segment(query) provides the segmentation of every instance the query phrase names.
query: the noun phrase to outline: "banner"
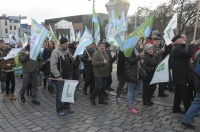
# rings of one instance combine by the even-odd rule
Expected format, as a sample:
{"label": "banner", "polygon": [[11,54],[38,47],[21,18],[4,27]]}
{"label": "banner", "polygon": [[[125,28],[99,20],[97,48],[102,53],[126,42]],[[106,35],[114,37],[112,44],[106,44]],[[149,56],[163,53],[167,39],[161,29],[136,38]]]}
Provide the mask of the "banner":
{"label": "banner", "polygon": [[174,30],[177,26],[177,13],[175,13],[173,17],[170,21],[166,28],[165,28],[164,32],[164,36],[163,36],[165,40],[166,45],[168,45],[172,43],[172,41],[171,41],[174,36],[174,33],[173,28]]}
{"label": "banner", "polygon": [[76,80],[64,80],[64,85],[62,95],[61,102],[65,102],[74,103],[74,95],[75,89],[78,83],[78,81]]}
{"label": "banner", "polygon": [[75,57],[80,54],[82,54],[84,49],[89,45],[93,43],[94,40],[92,36],[88,30],[86,26],[85,29],[85,30],[82,36],[78,46],[76,49],[75,53],[74,53],[73,57]]}
{"label": "banner", "polygon": [[22,48],[14,48],[10,50],[12,51],[9,52],[9,55],[8,53],[6,57],[3,57],[5,61],[6,60],[13,58],[20,52]]}
{"label": "banner", "polygon": [[162,61],[157,67],[153,77],[150,83],[150,85],[156,83],[169,82],[169,64],[168,66],[169,60],[169,55],[165,57]]}
{"label": "banner", "polygon": [[41,48],[49,32],[48,31],[48,30],[43,27],[43,26],[33,19],[32,18],[31,27],[31,34],[30,49],[30,59],[35,60],[36,60],[36,59],[38,56]]}

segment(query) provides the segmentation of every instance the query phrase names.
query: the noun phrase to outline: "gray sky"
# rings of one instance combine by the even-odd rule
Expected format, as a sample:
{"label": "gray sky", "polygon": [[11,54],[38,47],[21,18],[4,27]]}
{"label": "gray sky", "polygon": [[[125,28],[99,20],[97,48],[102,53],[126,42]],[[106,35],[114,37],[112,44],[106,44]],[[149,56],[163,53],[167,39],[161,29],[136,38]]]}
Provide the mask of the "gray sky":
{"label": "gray sky", "polygon": [[[7,14],[7,16],[17,16],[21,15],[22,16],[27,16],[27,20],[23,20],[22,23],[26,23],[27,21],[30,25],[30,22],[31,18],[34,18],[36,21],[41,22],[47,19],[61,17],[77,15],[84,14],[91,14],[92,12],[92,0],[91,1],[85,0],[2,0],[0,6],[0,15],[5,14]],[[144,6],[154,8],[159,4],[160,4],[166,1],[167,0],[129,0],[130,4],[128,15],[133,15],[136,10],[137,6]],[[97,13],[107,13],[105,6],[105,4],[110,1],[108,0],[95,0],[95,9]]]}

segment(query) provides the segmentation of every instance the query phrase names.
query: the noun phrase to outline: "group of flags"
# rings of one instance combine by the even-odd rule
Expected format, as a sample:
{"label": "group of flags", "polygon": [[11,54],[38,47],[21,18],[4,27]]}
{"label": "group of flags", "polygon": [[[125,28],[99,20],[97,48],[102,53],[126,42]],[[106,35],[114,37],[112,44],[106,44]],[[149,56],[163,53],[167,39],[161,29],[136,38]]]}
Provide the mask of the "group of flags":
{"label": "group of flags", "polygon": [[[154,18],[155,14],[154,13],[149,16],[137,29],[130,34],[131,35],[126,36],[127,28],[126,16],[125,15],[123,10],[120,19],[119,18],[117,13],[114,9],[109,17],[110,21],[106,38],[107,43],[108,42],[114,46],[119,48],[119,50],[123,51],[125,56],[128,57],[130,56],[140,37],[149,37],[151,32]],[[85,26],[85,30],[81,38],[81,31],[79,31],[75,36],[75,33],[73,27],[73,25],[70,29],[70,42],[75,41],[79,41],[79,44],[73,56],[74,57],[75,57],[80,54],[82,54],[84,49],[95,41],[96,44],[98,44],[100,40],[100,27],[98,17],[94,8],[93,9],[92,17],[93,29],[93,35],[95,36],[92,36],[89,30]],[[49,31],[36,21],[32,18],[31,27],[30,48],[30,58],[34,60],[36,60],[37,57],[39,53],[43,43],[47,36],[48,36],[50,41],[51,40],[57,42],[59,38],[57,39],[50,25],[49,26]],[[172,42],[170,41],[173,37],[174,36],[173,29],[175,29],[177,25],[177,14],[175,13],[172,19],[164,31],[165,35],[164,36],[167,45]],[[28,41],[28,36],[24,33],[23,37],[21,39],[23,46],[23,48],[27,45]],[[16,50],[10,53],[14,53],[13,54],[7,57],[15,57],[20,50]],[[162,67],[165,67],[168,60],[164,58],[165,62],[161,62]],[[156,70],[156,72],[160,72],[166,68],[161,68],[161,70]],[[152,80],[151,84],[156,82],[153,81],[154,80],[158,80],[156,79],[152,79]],[[68,38],[69,39],[67,34],[66,38]],[[159,64],[158,67],[161,67]],[[166,71],[165,72],[167,75]]]}

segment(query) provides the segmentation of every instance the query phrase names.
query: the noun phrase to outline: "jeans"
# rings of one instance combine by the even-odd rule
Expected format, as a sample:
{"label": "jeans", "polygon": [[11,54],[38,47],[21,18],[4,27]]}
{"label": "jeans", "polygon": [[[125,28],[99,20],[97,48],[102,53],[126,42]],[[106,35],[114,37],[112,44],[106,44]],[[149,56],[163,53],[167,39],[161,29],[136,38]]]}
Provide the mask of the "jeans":
{"label": "jeans", "polygon": [[200,93],[196,93],[195,99],[194,100],[191,106],[188,110],[183,117],[181,121],[185,123],[191,124],[191,123],[196,116],[197,114],[200,110]]}
{"label": "jeans", "polygon": [[91,98],[95,99],[98,95],[99,97],[99,102],[103,102],[104,100],[104,94],[106,89],[108,77],[95,77],[95,83],[96,85],[94,90],[90,98]]}
{"label": "jeans", "polygon": [[125,80],[125,76],[118,76],[118,84],[116,92],[116,98],[120,98],[121,92],[122,90],[125,85],[126,81]]}
{"label": "jeans", "polygon": [[139,82],[135,83],[131,82],[127,82],[128,87],[127,98],[128,104],[128,108],[132,108],[133,106],[133,102],[136,97],[136,95],[137,97],[142,90],[143,88],[143,80],[139,80]]}
{"label": "jeans", "polygon": [[70,105],[70,103],[65,103],[61,102],[62,94],[63,91],[64,81],[53,81],[54,85],[55,83],[56,89],[56,109],[57,113],[62,112],[63,112],[65,106],[66,104],[68,108]]}
{"label": "jeans", "polygon": [[26,90],[30,85],[31,83],[31,93],[32,97],[31,95],[32,100],[36,100],[37,96],[36,97],[37,89],[37,84],[38,80],[37,79],[38,75],[38,71],[34,71],[36,72],[26,73],[24,73],[23,76],[23,84],[21,89],[20,90],[20,96],[23,97],[24,97],[25,92]]}

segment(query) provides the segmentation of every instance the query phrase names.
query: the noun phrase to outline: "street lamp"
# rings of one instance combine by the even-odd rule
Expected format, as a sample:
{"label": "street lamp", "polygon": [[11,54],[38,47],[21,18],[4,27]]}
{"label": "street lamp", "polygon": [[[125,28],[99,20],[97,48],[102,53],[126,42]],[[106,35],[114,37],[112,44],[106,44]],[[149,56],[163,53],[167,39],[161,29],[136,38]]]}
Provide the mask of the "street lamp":
{"label": "street lamp", "polygon": [[[95,7],[95,0],[92,0],[93,2],[93,10]],[[91,0],[87,0],[90,1],[91,1]]]}
{"label": "street lamp", "polygon": [[[94,36],[94,23],[92,21],[92,36]],[[95,7],[95,0],[92,0],[93,3],[93,8],[92,13]],[[87,0],[90,1],[91,1],[91,0]]]}

